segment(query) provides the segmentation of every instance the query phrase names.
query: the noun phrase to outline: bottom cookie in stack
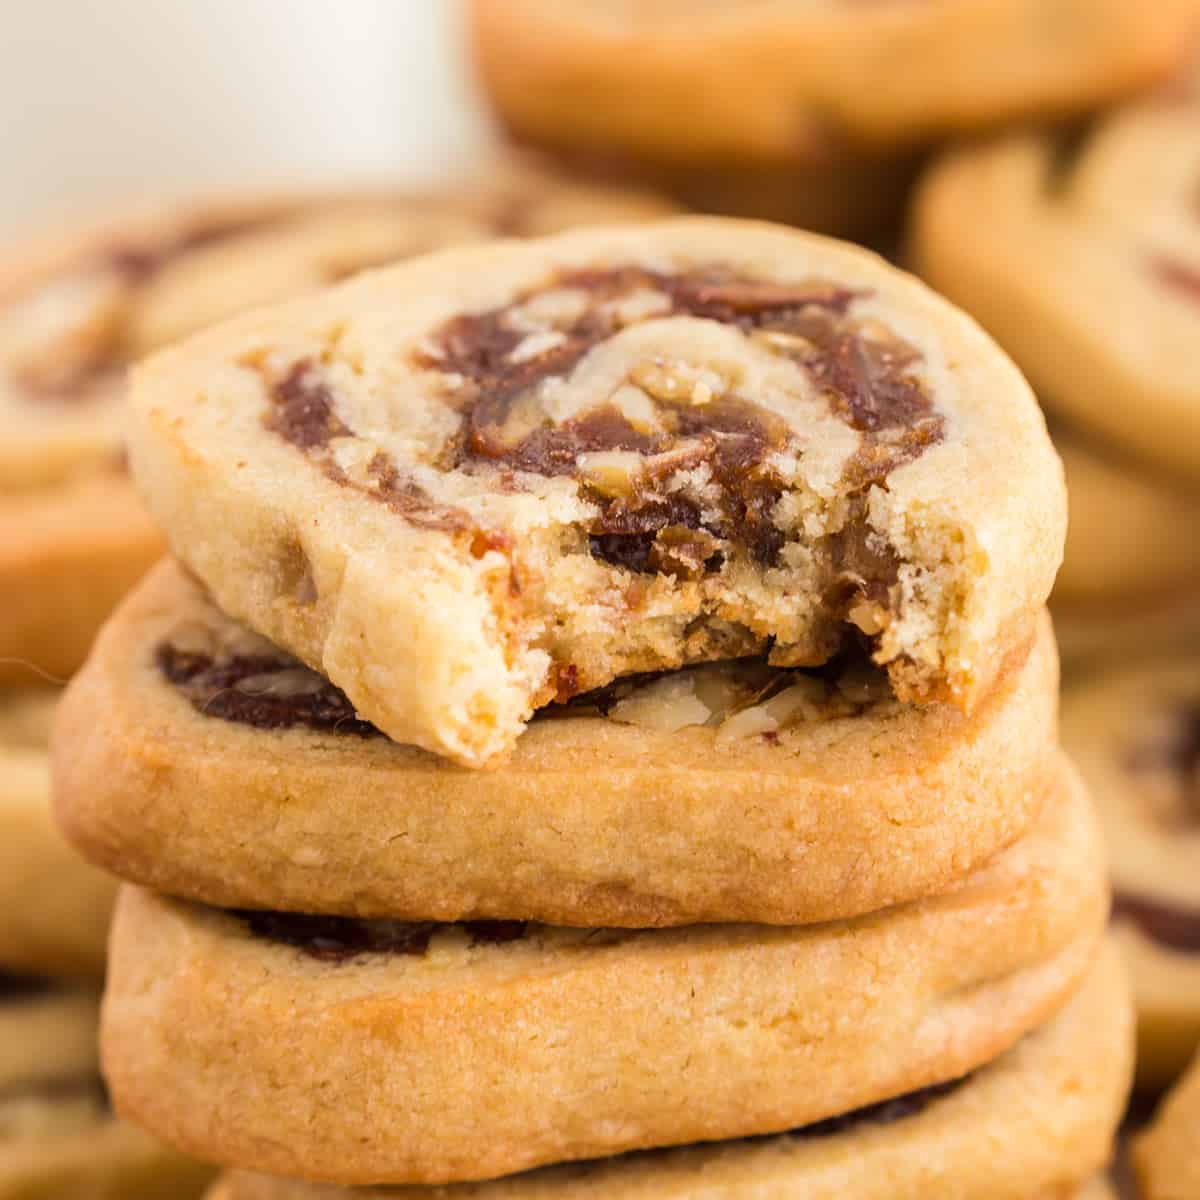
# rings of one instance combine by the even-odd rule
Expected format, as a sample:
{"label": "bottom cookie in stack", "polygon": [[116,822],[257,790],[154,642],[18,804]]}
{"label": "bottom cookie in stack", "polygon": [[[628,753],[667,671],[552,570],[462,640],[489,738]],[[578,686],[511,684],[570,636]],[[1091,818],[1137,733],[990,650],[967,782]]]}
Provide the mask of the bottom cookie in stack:
{"label": "bottom cookie in stack", "polygon": [[1066,1195],[1105,1162],[1124,1101],[1131,1068],[1131,1018],[1123,975],[1110,950],[1095,964],[1078,993],[1057,1016],[990,1063],[961,1078],[780,1135],[630,1154],[616,1158],[548,1168],[492,1182],[436,1188],[341,1189],[242,1173],[229,1174],[215,1187],[208,1200],[426,1200],[434,1196],[505,1200],[541,1200],[552,1196],[572,1200],[683,1200],[701,1195],[710,1200],[789,1196],[815,1200],[924,1200],[931,1196],[1010,1200]]}
{"label": "bottom cookie in stack", "polygon": [[60,986],[26,977],[0,975],[0,1200],[61,1200],[64,1196],[104,1200],[135,1196],[142,1200],[173,1200],[200,1195],[212,1171],[180,1157],[135,1127],[114,1117],[99,1072],[96,1040],[99,994],[85,987]]}
{"label": "bottom cookie in stack", "polygon": [[1148,663],[1084,679],[1065,693],[1062,715],[1062,735],[1096,802],[1107,835],[1115,889],[1113,920],[1115,937],[1129,965],[1133,981],[1139,1029],[1138,1077],[1143,1087],[1158,1088],[1180,1073],[1200,1043],[1200,808],[1196,802],[1200,778],[1200,659],[1194,655]]}
{"label": "bottom cookie in stack", "polygon": [[[230,1166],[347,1185],[459,1183],[638,1150],[791,1131],[930,1088],[953,1098],[947,1086],[994,1061],[1058,1011],[1089,973],[1105,918],[1107,890],[1098,830],[1082,788],[1066,764],[1037,824],[1022,840],[946,893],[850,920],[805,926],[726,925],[653,930],[571,929],[504,921],[438,924],[215,910],[128,887],[117,907],[103,1026],[104,1066],[119,1111],[186,1151]],[[1092,1050],[1085,1065],[1111,1103],[1111,1119],[1090,1126],[1096,1147],[1075,1164],[1068,1140],[1046,1144],[1077,1183],[1099,1165],[1124,1089],[1124,1050],[1100,1071]],[[1124,1003],[1112,969],[1083,994],[1101,1008],[1086,1019],[1093,1047],[1109,1036],[1123,1045]]]}

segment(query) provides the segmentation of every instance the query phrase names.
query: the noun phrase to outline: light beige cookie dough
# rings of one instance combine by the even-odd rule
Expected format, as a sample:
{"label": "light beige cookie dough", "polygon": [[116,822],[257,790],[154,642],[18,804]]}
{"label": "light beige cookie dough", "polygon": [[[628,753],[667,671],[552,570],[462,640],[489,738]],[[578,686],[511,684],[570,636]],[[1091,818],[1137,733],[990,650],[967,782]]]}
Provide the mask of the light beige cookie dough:
{"label": "light beige cookie dough", "polygon": [[117,907],[102,1036],[105,1070],[118,1110],[180,1148],[223,1164],[347,1184],[462,1181],[648,1147],[783,1131],[962,1075],[1000,1054],[1059,1007],[1087,971],[1108,908],[1104,866],[1088,800],[1070,773],[1036,830],[952,893],[849,922],[800,927],[696,926],[664,931],[582,930],[508,922],[428,925],[213,911],[127,887]]}
{"label": "light beige cookie dough", "polygon": [[213,1172],[178,1156],[137,1129],[113,1118],[99,1074],[96,1037],[99,997],[92,991],[56,987],[0,974],[0,1200],[120,1200],[132,1196],[154,1200],[190,1200],[201,1195]]}
{"label": "light beige cookie dough", "polygon": [[855,915],[946,889],[1025,833],[1057,779],[1057,665],[1048,623],[970,718],[947,706],[907,707],[891,698],[880,674],[858,660],[827,674],[770,669],[762,661],[712,665],[624,683],[537,715],[504,768],[480,774],[386,739],[360,720],[338,689],[223,615],[178,566],[164,562],[121,608],[62,702],[54,753],[58,816],[67,834],[91,861],[133,882],[214,905],[413,919],[528,919],[567,925],[659,926],[718,920],[795,924]]}
{"label": "light beige cookie dough", "polygon": [[1200,1059],[1198,1059],[1175,1088],[1162,1102],[1151,1124],[1134,1142],[1133,1157],[1142,1200],[1192,1200],[1200,1194]]}
{"label": "light beige cookie dough", "polygon": [[1020,1200],[1077,1195],[1079,1200],[1098,1200],[1106,1194],[1092,1186],[1075,1193],[1075,1185],[1105,1162],[1128,1087],[1132,1055],[1131,1021],[1125,981],[1112,955],[1105,955],[1064,1011],[999,1058],[949,1088],[920,1093],[779,1137],[649,1152],[574,1166],[554,1167],[491,1182],[434,1188],[416,1186],[352,1190],[236,1173],[223,1178],[208,1200],[459,1200],[691,1200],[749,1200],[766,1196],[826,1200],[924,1200],[931,1195],[976,1200]]}
{"label": "light beige cookie dough", "polygon": [[863,250],[767,226],[710,219],[689,219],[434,254],[210,331],[144,365],[134,386],[130,452],[139,482],[179,556],[212,590],[218,605],[327,675],[363,716],[394,737],[475,767],[503,760],[534,709],[625,674],[769,651],[774,665],[820,665],[861,635],[902,699],[975,707],[1034,628],[1061,557],[1066,512],[1060,465],[1025,381],[976,326],[918,284]]}
{"label": "light beige cookie dough", "polygon": [[140,506],[122,467],[123,404],[127,363],[214,320],[434,247],[504,234],[543,233],[582,223],[660,216],[670,207],[651,196],[582,186],[523,160],[514,160],[437,193],[416,194],[380,189],[343,194],[291,193],[211,197],[136,207],[118,216],[50,233],[0,256],[0,681],[66,676],[82,662],[92,636],[117,600],[161,552],[161,538]]}
{"label": "light beige cookie dough", "polygon": [[1200,655],[1179,656],[1084,677],[1064,695],[1062,737],[1092,792],[1106,832],[1115,887],[1114,935],[1131,968],[1139,1021],[1139,1077],[1145,1086],[1160,1086],[1178,1074],[1200,1044],[1200,672]]}
{"label": "light beige cookie dough", "polygon": [[108,925],[116,888],[113,880],[85,862],[66,844],[52,819],[49,738],[58,692],[50,689],[0,693],[0,970],[55,976],[102,976]]}
{"label": "light beige cookie dough", "polygon": [[1195,180],[1200,174],[1200,67],[1173,85],[1108,112],[1076,135],[1024,131],[952,152],[934,166],[922,184],[914,209],[913,254],[917,270],[942,292],[972,313],[1015,358],[1047,407],[1081,429],[1141,458],[1151,470],[1174,472],[1194,488],[1200,480],[1200,363],[1194,349],[1200,341],[1200,222],[1195,209]]}

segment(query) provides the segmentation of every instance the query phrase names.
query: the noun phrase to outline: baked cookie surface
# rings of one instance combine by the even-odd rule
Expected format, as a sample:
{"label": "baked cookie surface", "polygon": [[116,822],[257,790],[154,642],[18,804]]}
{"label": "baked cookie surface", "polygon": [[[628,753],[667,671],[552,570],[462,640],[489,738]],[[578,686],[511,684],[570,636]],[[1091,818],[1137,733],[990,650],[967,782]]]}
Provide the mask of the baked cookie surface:
{"label": "baked cookie surface", "polygon": [[211,588],[218,605],[330,677],[362,715],[391,736],[477,767],[507,755],[533,709],[635,672],[770,651],[773,665],[820,665],[861,633],[902,699],[976,705],[1032,630],[1060,561],[1065,517],[1061,468],[1024,380],[974,325],[912,280],[864,251],[765,225],[694,219],[446,251],[210,331],[142,366],[134,390],[131,455],[140,484],[181,559]]}
{"label": "baked cookie surface", "polygon": [[[1105,955],[1063,1012],[1000,1057],[960,1080],[780,1136],[641,1153],[573,1166],[549,1168],[492,1182],[431,1188],[417,1186],[354,1190],[235,1173],[222,1178],[209,1200],[408,1200],[467,1200],[543,1200],[548,1197],[578,1200],[745,1200],[763,1196],[802,1196],[807,1200],[922,1200],[932,1195],[1018,1200],[1063,1195],[1105,1161],[1129,1082],[1131,1063],[1131,1021],[1124,979],[1112,956]],[[1092,1191],[1084,1191],[1078,1200],[1094,1200]]]}
{"label": "baked cookie surface", "polygon": [[1107,890],[1098,836],[1085,795],[1069,774],[1036,830],[952,893],[849,922],[799,927],[699,926],[657,931],[581,930],[504,921],[441,925],[214,911],[128,887],[117,904],[102,1036],[105,1069],[117,1108],[181,1149],[233,1166],[348,1184],[439,1182],[493,1177],[541,1165],[658,1146],[786,1130],[958,1077],[1000,1054],[1060,1006],[1087,971],[1107,912]]}
{"label": "baked cookie surface", "polygon": [[1200,477],[1200,365],[1194,351],[1200,337],[1200,225],[1194,197],[1200,162],[1200,68],[1194,68],[1174,85],[1107,113],[1076,134],[1020,133],[950,153],[930,170],[915,204],[913,245],[917,268],[934,286],[972,313],[1016,359],[1045,404],[1083,431],[1111,440],[1150,465],[1171,470],[1195,487]]}
{"label": "baked cookie surface", "polygon": [[112,1200],[135,1196],[158,1200],[189,1200],[200,1195],[211,1178],[212,1171],[181,1158],[135,1128],[113,1118],[100,1076],[96,1043],[99,996],[92,991],[56,986],[36,979],[0,974],[0,1200],[61,1200],[66,1197]]}
{"label": "baked cookie surface", "polygon": [[52,719],[59,692],[49,689],[0,693],[0,969],[40,975],[102,977],[108,926],[116,888],[113,880],[85,862],[65,843],[52,818],[49,743]]}
{"label": "baked cookie surface", "polygon": [[825,160],[849,146],[876,152],[1007,121],[1082,112],[1154,81],[1182,61],[1200,21],[1196,0],[1163,0],[1149,8],[1128,0],[957,0],[953,2],[865,4],[833,0],[743,0],[732,5],[669,0],[559,4],[552,0],[474,0],[472,11],[475,54],[486,86],[506,125],[522,138],[553,147],[589,149],[675,163],[804,163]]}
{"label": "baked cookie surface", "polygon": [[149,351],[222,317],[339,279],[360,269],[436,247],[508,233],[545,233],[580,222],[661,216],[670,206],[645,195],[580,186],[523,161],[514,161],[481,178],[440,193],[418,194],[379,190],[342,194],[300,193],[214,198],[141,206],[118,217],[55,233],[6,254],[0,264],[0,638],[0,679],[29,677],[32,669],[61,678],[79,666],[91,636],[120,595],[161,552],[161,540],[139,505],[122,467],[125,367]]}
{"label": "baked cookie surface", "polygon": [[947,888],[1026,832],[1056,782],[1057,668],[1048,624],[971,717],[947,706],[906,707],[893,700],[879,673],[858,659],[819,673],[744,661],[628,680],[535,715],[508,762],[495,772],[472,772],[377,734],[330,683],[220,613],[196,583],[174,564],[163,563],[121,608],[67,694],[55,732],[55,790],[59,821],[80,850],[101,867],[136,883],[214,905],[426,920],[525,919],[568,925],[654,926],[730,920],[790,925],[857,915]]}
{"label": "baked cookie surface", "polygon": [[1188,1200],[1200,1194],[1200,1059],[1198,1059],[1176,1086],[1161,1103],[1150,1126],[1134,1141],[1133,1160],[1139,1183],[1141,1200]]}
{"label": "baked cookie surface", "polygon": [[1130,964],[1139,1019],[1139,1076],[1144,1084],[1161,1085],[1179,1072],[1200,1043],[1200,793],[1200,657],[1188,655],[1083,679],[1064,694],[1062,738],[1089,786],[1106,831],[1114,883],[1114,936]]}

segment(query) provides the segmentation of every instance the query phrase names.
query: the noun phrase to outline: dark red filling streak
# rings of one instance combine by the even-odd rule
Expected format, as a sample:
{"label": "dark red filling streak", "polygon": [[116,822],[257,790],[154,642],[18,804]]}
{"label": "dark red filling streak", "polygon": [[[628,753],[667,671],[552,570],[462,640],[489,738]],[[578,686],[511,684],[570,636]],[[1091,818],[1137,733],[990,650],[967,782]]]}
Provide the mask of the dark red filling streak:
{"label": "dark red filling streak", "polygon": [[363,737],[380,736],[374,726],[360,719],[344,693],[325,680],[317,691],[298,694],[280,695],[239,690],[239,684],[254,677],[294,668],[300,664],[275,656],[235,656],[218,662],[207,655],[182,651],[166,642],[157,647],[156,662],[166,679],[180,689],[198,711],[210,716],[263,729],[302,727]]}
{"label": "dark red filling streak", "polygon": [[[237,911],[233,914],[245,922],[253,936],[288,945],[321,962],[340,964],[367,954],[396,954],[415,957],[423,956],[438,929],[461,928],[467,932],[473,945],[502,945],[520,940],[527,932],[527,923],[516,921],[473,921],[450,925],[361,920],[352,918],[264,912]],[[927,1088],[792,1130],[790,1136],[807,1139],[834,1136],[864,1124],[888,1125],[916,1115],[958,1088],[965,1081],[961,1079]],[[759,1142],[767,1137],[741,1140]]]}
{"label": "dark red filling streak", "polygon": [[[909,371],[917,356],[903,347],[872,344],[843,323],[857,293],[832,287],[793,288],[740,279],[716,271],[674,276],[627,268],[562,275],[513,303],[548,289],[583,290],[595,303],[567,330],[560,344],[534,359],[514,363],[510,356],[526,335],[505,324],[512,307],[452,319],[435,336],[440,354],[418,360],[420,366],[462,376],[473,386],[461,402],[463,431],[441,465],[467,471],[476,463],[549,476],[577,474],[579,453],[626,449],[649,457],[666,452],[681,438],[699,439],[687,463],[674,459],[664,472],[707,463],[722,491],[721,514],[714,523],[692,499],[653,492],[617,499],[591,494],[602,512],[589,531],[592,555],[633,571],[708,572],[720,570],[725,560],[705,537],[718,537],[745,548],[758,563],[774,564],[784,539],[769,517],[783,487],[764,467],[767,454],[785,444],[788,432],[781,420],[745,399],[729,395],[702,406],[670,407],[671,434],[655,437],[638,432],[616,408],[603,408],[558,427],[542,427],[512,445],[503,438],[505,424],[516,400],[546,378],[567,375],[590,350],[619,331],[603,303],[648,288],[668,297],[669,315],[697,316],[752,331],[771,331],[801,336],[809,348],[796,358],[828,396],[834,413],[865,436],[850,470],[852,486],[863,491],[943,437],[943,421]],[[266,426],[309,453],[353,432],[337,417],[332,394],[311,363],[300,362],[274,388]],[[501,546],[460,510],[436,504],[381,454],[369,466],[377,486],[360,489],[422,527],[469,533],[479,553]],[[322,469],[340,482],[350,482],[327,457]]]}
{"label": "dark red filling streak", "polygon": [[[1200,822],[1200,705],[1181,707],[1164,738],[1138,747],[1127,759],[1127,768],[1134,772],[1167,770],[1179,776],[1188,790],[1187,800],[1192,820]],[[1113,902],[1113,918],[1129,921],[1150,939],[1172,949],[1185,953],[1200,953],[1200,910],[1189,910],[1137,893],[1117,892]]]}
{"label": "dark red filling streak", "polygon": [[[721,515],[715,523],[687,498],[654,493],[618,499],[592,495],[603,511],[589,532],[592,555],[637,572],[686,569],[687,554],[703,556],[694,568],[719,571],[725,560],[719,551],[704,557],[703,542],[678,555],[658,536],[665,530],[697,530],[745,547],[759,564],[774,564],[785,539],[769,515],[783,489],[763,466],[768,453],[785,445],[789,431],[780,419],[743,398],[728,395],[703,406],[659,407],[675,426],[667,436],[641,434],[616,408],[603,408],[562,426],[540,428],[513,445],[504,439],[504,427],[514,402],[545,378],[566,376],[591,349],[620,331],[604,302],[647,289],[667,297],[669,309],[658,316],[690,316],[732,325],[745,332],[768,331],[800,335],[812,348],[797,359],[827,393],[838,416],[867,437],[854,469],[863,488],[942,436],[942,422],[908,370],[915,357],[867,342],[841,324],[857,294],[840,288],[797,288],[740,279],[714,272],[674,276],[629,268],[575,273],[553,280],[553,287],[587,292],[596,302],[567,330],[561,343],[536,359],[513,363],[511,356],[526,335],[507,326],[508,308],[455,318],[435,336],[441,354],[421,361],[424,366],[464,376],[475,388],[463,407],[464,431],[447,465],[465,469],[479,461],[548,476],[575,475],[579,453],[621,450],[652,456],[670,451],[680,438],[699,439],[691,462],[670,461],[666,472],[707,463],[722,492]],[[904,429],[911,443],[900,447],[882,435]]]}
{"label": "dark red filling streak", "polygon": [[510,943],[525,937],[528,923],[520,921],[466,921],[455,925],[430,922],[412,923],[389,921],[371,921],[345,917],[267,912],[238,911],[233,914],[241,919],[255,936],[289,945],[318,960],[330,963],[342,963],[363,955],[384,953],[417,956],[425,955],[433,935],[442,929],[461,928],[467,932],[473,945]]}
{"label": "dark red filling streak", "polygon": [[[384,736],[372,725],[358,717],[344,693],[326,679],[315,692],[279,695],[239,691],[238,685],[253,677],[293,669],[301,665],[283,655],[233,656],[218,661],[205,654],[181,650],[164,641],[155,649],[155,662],[167,681],[178,688],[200,714],[265,730],[303,727],[319,731],[366,737]],[[641,672],[540,709],[534,721],[561,716],[606,715],[630,692],[661,677],[668,672]],[[742,660],[749,668],[751,664],[761,667],[762,677],[754,681],[758,702],[790,685],[796,676],[824,679],[832,688],[850,663],[866,661],[866,647],[851,640],[840,654],[821,667],[801,670],[770,668],[763,659]]]}

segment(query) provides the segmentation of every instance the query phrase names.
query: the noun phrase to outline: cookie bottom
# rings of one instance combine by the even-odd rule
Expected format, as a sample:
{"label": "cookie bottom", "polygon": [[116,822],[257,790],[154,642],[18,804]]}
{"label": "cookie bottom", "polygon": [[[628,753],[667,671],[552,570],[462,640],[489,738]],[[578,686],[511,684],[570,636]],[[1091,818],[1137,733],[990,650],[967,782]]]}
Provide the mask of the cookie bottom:
{"label": "cookie bottom", "polygon": [[85,476],[63,487],[0,498],[0,685],[64,682],[85,660],[95,634],[121,598],[164,551],[161,535],[141,505],[130,479],[117,471]]}
{"label": "cookie bottom", "polygon": [[[430,1200],[434,1197],[486,1200],[684,1200],[702,1193],[707,1200],[747,1200],[764,1196],[801,1196],[808,1200],[923,1200],[930,1196],[985,1196],[990,1200],[1064,1197],[1105,1164],[1126,1095],[1132,1063],[1130,1006],[1122,970],[1111,950],[1104,951],[1072,1002],[1054,1019],[1002,1056],[911,1114],[892,1121],[846,1118],[834,1131],[814,1129],[771,1137],[642,1153],[571,1166],[553,1167],[483,1184],[350,1190],[232,1172],[221,1180],[208,1200]],[[1103,1194],[1084,1189],[1079,1200],[1093,1200]]]}

